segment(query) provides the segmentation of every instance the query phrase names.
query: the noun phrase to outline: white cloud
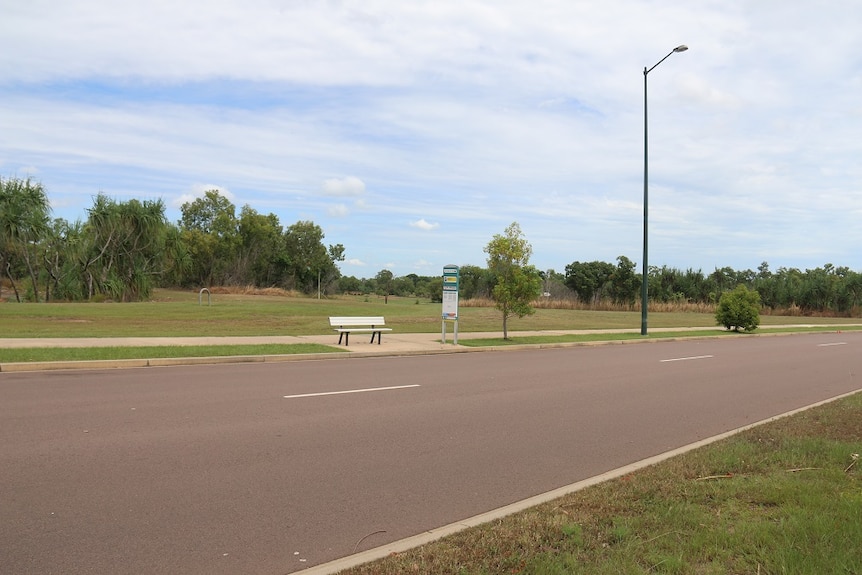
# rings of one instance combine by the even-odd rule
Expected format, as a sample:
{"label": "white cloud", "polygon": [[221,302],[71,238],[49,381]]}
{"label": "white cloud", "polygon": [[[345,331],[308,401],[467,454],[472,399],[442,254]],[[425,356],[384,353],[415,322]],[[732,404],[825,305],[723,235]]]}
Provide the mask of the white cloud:
{"label": "white cloud", "polygon": [[439,228],[440,224],[438,223],[430,223],[423,219],[419,219],[419,220],[411,222],[409,226],[416,228],[426,231],[431,231]]}
{"label": "white cloud", "polygon": [[347,196],[360,196],[365,193],[366,188],[364,182],[356,177],[350,176],[342,179],[328,179],[324,181],[322,188],[324,194],[328,196],[344,197]]}
{"label": "white cloud", "polygon": [[[858,96],[862,80],[860,10],[857,0],[799,0],[792,10],[776,9],[777,3],[740,0],[647,4],[637,0],[608,0],[601,5],[563,0],[410,3],[393,1],[274,3],[268,0],[105,3],[98,0],[9,2],[0,21],[0,34],[15,50],[0,51],[0,167],[5,175],[38,173],[58,217],[81,218],[97,192],[124,198],[163,198],[172,211],[214,187],[236,204],[275,214],[284,222],[310,218],[323,227],[327,241],[344,244],[356,264],[379,270],[393,262],[406,262],[395,274],[410,273],[412,262],[426,262],[431,270],[450,263],[483,265],[487,241],[515,220],[528,232],[537,268],[562,270],[571,261],[641,259],[643,156],[643,67],[657,63],[675,44],[686,43],[691,50],[671,57],[649,74],[650,263],[683,267],[756,267],[764,258],[772,266],[816,267],[828,261],[862,271],[862,228],[855,222],[862,210],[862,112]],[[437,231],[432,242],[412,229]]]}
{"label": "white cloud", "polygon": [[356,258],[348,258],[350,259],[346,259],[343,263],[347,265],[361,267],[365,267],[367,264],[361,260]]}
{"label": "white cloud", "polygon": [[702,103],[708,106],[731,109],[738,109],[742,104],[740,98],[731,93],[725,92],[716,86],[709,83],[706,78],[691,75],[687,75],[679,80],[680,91],[683,97],[689,101]]}

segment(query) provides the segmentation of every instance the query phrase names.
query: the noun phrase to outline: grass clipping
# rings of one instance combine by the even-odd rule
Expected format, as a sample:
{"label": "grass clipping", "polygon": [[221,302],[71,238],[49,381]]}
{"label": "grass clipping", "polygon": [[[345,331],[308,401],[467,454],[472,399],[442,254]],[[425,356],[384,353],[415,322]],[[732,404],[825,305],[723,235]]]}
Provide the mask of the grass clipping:
{"label": "grass clipping", "polygon": [[509,517],[464,531],[416,549],[346,571],[350,575],[412,573],[435,574],[619,574],[670,573],[724,574],[731,573],[793,573],[797,574],[862,573],[862,474],[857,463],[862,446],[862,393],[746,431],[728,439]]}

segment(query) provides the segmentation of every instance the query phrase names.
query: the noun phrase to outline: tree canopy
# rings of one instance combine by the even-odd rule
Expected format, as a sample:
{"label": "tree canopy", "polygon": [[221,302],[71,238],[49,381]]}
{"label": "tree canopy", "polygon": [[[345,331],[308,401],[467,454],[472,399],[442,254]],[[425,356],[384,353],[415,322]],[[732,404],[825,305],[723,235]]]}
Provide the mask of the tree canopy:
{"label": "tree canopy", "polygon": [[537,270],[528,263],[532,253],[532,247],[523,235],[518,223],[514,222],[507,227],[502,235],[498,234],[494,236],[484,250],[488,255],[487,262],[490,273],[494,276],[496,283],[491,291],[496,307],[502,314],[503,339],[508,339],[508,318],[513,315],[520,317],[534,313],[534,309],[531,305],[539,295],[541,287],[541,277]]}

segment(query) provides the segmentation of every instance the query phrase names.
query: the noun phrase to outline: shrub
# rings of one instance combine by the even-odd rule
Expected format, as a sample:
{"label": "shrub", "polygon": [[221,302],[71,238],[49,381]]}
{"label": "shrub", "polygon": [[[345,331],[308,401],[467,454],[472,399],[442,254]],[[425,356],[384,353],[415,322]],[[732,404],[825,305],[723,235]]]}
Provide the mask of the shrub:
{"label": "shrub", "polygon": [[727,329],[750,331],[756,330],[760,321],[759,315],[761,303],[759,292],[750,289],[743,285],[739,285],[733,290],[721,295],[715,315],[717,324],[722,325]]}

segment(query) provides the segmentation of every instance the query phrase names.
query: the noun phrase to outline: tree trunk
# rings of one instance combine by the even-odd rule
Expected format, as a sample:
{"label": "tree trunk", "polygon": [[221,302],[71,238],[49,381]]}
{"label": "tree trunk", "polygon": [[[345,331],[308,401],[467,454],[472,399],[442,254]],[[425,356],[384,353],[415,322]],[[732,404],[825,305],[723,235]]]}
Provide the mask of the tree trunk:
{"label": "tree trunk", "polygon": [[14,292],[16,299],[16,303],[21,303],[20,295],[16,284],[10,270],[11,265],[10,262],[6,262],[6,273]]}

